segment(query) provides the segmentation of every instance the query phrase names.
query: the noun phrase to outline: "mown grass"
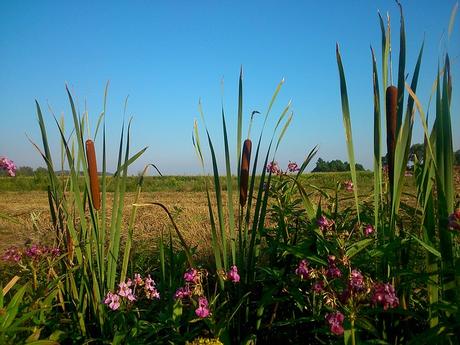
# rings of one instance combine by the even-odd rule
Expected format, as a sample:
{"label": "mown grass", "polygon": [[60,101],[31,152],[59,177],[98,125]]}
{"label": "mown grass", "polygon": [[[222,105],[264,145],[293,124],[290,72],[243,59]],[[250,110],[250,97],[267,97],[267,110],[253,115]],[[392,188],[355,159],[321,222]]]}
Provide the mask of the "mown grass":
{"label": "mown grass", "polygon": [[[33,177],[17,177],[15,178],[0,178],[0,191],[2,195],[0,202],[0,208],[7,214],[17,219],[20,223],[14,223],[0,218],[0,233],[2,240],[0,251],[12,245],[22,245],[27,242],[42,242],[51,237],[51,222],[49,216],[48,196],[45,190],[46,182]],[[145,178],[144,190],[141,196],[143,202],[159,201],[166,205],[171,211],[188,242],[200,252],[203,256],[207,256],[210,246],[209,236],[210,231],[204,186],[204,176],[151,176]],[[147,209],[140,209],[135,225],[136,234],[135,239],[137,248],[148,253],[156,250],[157,245],[156,241],[161,231],[169,231],[171,226],[165,214]],[[302,184],[308,192],[315,192],[314,185],[324,191],[336,189],[337,183],[350,179],[349,173],[341,172],[339,173],[311,173],[303,175],[301,179]],[[358,182],[360,195],[372,197],[373,183],[373,176],[371,172],[358,172]],[[128,198],[123,211],[124,223],[128,222],[130,207],[134,199],[137,177],[128,177],[127,188]],[[409,194],[415,194],[414,180],[410,177],[407,181],[405,192]],[[346,199],[350,194],[342,190],[339,194]],[[109,185],[109,197],[113,194]],[[109,209],[108,217],[112,214]],[[456,185],[459,192],[460,185]],[[227,186],[223,182],[222,187]]]}

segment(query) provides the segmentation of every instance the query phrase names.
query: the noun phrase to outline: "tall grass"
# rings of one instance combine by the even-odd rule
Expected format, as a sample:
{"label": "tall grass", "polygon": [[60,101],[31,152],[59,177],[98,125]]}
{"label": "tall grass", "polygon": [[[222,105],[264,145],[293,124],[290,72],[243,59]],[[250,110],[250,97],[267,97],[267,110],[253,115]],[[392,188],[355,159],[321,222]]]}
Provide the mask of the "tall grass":
{"label": "tall grass", "polygon": [[[451,91],[450,59],[446,53],[444,64],[435,81],[435,96],[436,102],[435,119],[430,132],[422,106],[416,95],[424,44],[421,45],[409,85],[406,81],[406,39],[402,6],[398,3],[400,14],[399,50],[397,87],[390,85],[388,74],[391,70],[391,33],[389,16],[386,27],[379,13],[382,36],[381,79],[379,76],[375,54],[371,46],[374,105],[374,224],[377,231],[379,245],[385,247],[382,272],[400,288],[402,308],[406,309],[412,294],[410,282],[403,273],[410,271],[416,245],[425,250],[428,278],[425,282],[430,306],[429,325],[438,335],[447,336],[445,324],[441,326],[440,317],[446,322],[457,312],[441,306],[448,304],[458,305],[459,259],[459,251],[453,246],[452,233],[445,222],[454,209],[453,156],[451,117],[450,111]],[[424,129],[425,155],[422,161],[417,161],[415,165],[417,192],[416,198],[417,206],[412,208],[402,201],[403,186],[406,179],[405,174],[408,161],[416,110],[420,115],[421,123]],[[354,150],[351,138],[351,126],[344,72],[340,53],[337,48],[337,62],[339,69],[344,123],[346,132],[348,152],[350,161],[354,158]],[[386,114],[387,132],[388,189],[383,188],[381,157],[381,113]],[[401,214],[402,207],[416,216],[420,221],[420,234],[409,233],[410,228],[403,220]],[[404,102],[407,97],[407,102],[404,113]],[[386,102],[381,99],[386,93]],[[454,6],[452,18],[456,10]],[[352,169],[351,174],[356,175]]]}
{"label": "tall grass", "polygon": [[[108,204],[107,191],[108,186],[106,132],[105,126],[107,85],[104,100],[104,109],[98,120],[93,140],[96,142],[99,126],[102,125],[102,175],[98,179],[95,145],[89,136],[88,114],[78,115],[71,92],[67,89],[73,122],[73,128],[68,139],[64,131],[64,122],[54,119],[58,130],[64,154],[61,158],[61,170],[67,163],[69,170],[69,176],[57,176],[48,140],[48,136],[40,105],[36,102],[37,113],[42,139],[42,149],[37,146],[47,166],[48,172],[50,210],[60,245],[68,253],[62,263],[65,269],[66,274],[60,288],[65,300],[65,312],[74,317],[83,337],[91,336],[91,329],[95,327],[99,329],[99,334],[104,334],[105,310],[101,302],[107,291],[114,290],[117,279],[125,277],[127,269],[127,259],[130,253],[135,216],[136,206],[133,207],[128,228],[128,235],[123,255],[124,259],[120,271],[120,243],[122,228],[122,218],[127,178],[128,167],[146,151],[145,147],[130,157],[130,120],[127,128],[123,125],[119,144],[118,161],[116,171],[110,182],[114,187],[111,220],[107,229]],[[138,202],[139,192],[134,202]],[[99,183],[102,189],[99,193]]]}

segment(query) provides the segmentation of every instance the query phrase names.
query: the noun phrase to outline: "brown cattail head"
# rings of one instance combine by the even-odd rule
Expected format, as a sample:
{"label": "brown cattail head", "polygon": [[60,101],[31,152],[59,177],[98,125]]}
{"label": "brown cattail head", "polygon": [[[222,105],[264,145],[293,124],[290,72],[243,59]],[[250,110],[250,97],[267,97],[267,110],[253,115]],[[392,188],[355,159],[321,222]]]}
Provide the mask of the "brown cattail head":
{"label": "brown cattail head", "polygon": [[398,88],[394,86],[389,86],[386,91],[386,113],[387,135],[387,160],[389,176],[390,186],[390,191],[393,192],[394,176],[394,165],[396,138],[397,116]]}
{"label": "brown cattail head", "polygon": [[250,139],[246,139],[244,142],[243,147],[241,163],[240,180],[240,203],[241,207],[245,206],[247,199],[249,172],[250,161],[251,153],[252,143]]}
{"label": "brown cattail head", "polygon": [[94,142],[91,140],[86,140],[86,152],[87,156],[88,170],[90,181],[91,197],[93,205],[96,210],[99,210],[101,205],[100,193],[98,177],[97,170],[97,164],[95,152]]}

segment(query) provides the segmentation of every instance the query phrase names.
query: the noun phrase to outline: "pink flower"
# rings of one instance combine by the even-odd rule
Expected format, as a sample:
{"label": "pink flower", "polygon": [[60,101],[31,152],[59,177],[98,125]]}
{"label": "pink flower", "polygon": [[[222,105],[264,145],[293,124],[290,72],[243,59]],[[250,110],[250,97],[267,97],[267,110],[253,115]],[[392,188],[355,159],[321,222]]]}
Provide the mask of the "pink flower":
{"label": "pink flower", "polygon": [[189,270],[185,272],[183,277],[186,282],[197,283],[199,278],[197,269],[191,268]]}
{"label": "pink flower", "polygon": [[126,297],[127,298],[132,294],[132,290],[127,283],[123,282],[122,281],[119,285],[118,295],[122,297]]}
{"label": "pink flower", "polygon": [[365,286],[364,285],[364,278],[360,271],[355,269],[354,268],[351,272],[349,279],[349,285],[352,291],[354,291],[358,292],[363,290]]}
{"label": "pink flower", "polygon": [[333,222],[334,221],[330,220],[323,215],[321,215],[317,220],[317,224],[321,231],[323,231],[323,232],[327,230],[333,225]]}
{"label": "pink flower", "polygon": [[6,170],[9,176],[14,177],[17,168],[13,161],[5,157],[1,157],[0,160],[0,169],[5,170]]}
{"label": "pink flower", "polygon": [[374,228],[371,224],[367,224],[369,225],[366,225],[363,231],[365,236],[367,237],[374,233]]}
{"label": "pink flower", "polygon": [[346,181],[344,181],[343,184],[344,187],[347,192],[352,192],[354,188],[352,181],[348,180]]}
{"label": "pink flower", "polygon": [[109,308],[113,310],[117,310],[120,306],[120,299],[119,295],[115,294],[111,293],[113,292],[108,292],[104,301],[104,304],[108,305]]}
{"label": "pink flower", "polygon": [[208,306],[208,302],[206,298],[206,297],[201,296],[203,297],[199,297],[198,303],[198,307],[195,311],[196,315],[201,318],[206,318],[210,313]]}
{"label": "pink flower", "polygon": [[26,249],[25,254],[29,257],[33,259],[38,259],[46,252],[46,248],[43,247],[36,244],[33,244],[32,246]]}
{"label": "pink flower", "polygon": [[374,289],[372,299],[372,304],[381,304],[386,311],[389,308],[396,308],[399,304],[399,300],[395,293],[394,287],[389,283],[378,283],[374,285]]}
{"label": "pink flower", "polygon": [[328,255],[328,265],[335,265],[336,259],[337,258],[333,255]]}
{"label": "pink flower", "polygon": [[300,170],[300,169],[297,164],[297,163],[289,161],[288,165],[288,169],[286,169],[290,172],[296,172]]}
{"label": "pink flower", "polygon": [[327,276],[330,278],[338,278],[342,276],[342,273],[338,267],[334,264],[334,265],[329,266],[327,273]]}
{"label": "pink flower", "polygon": [[131,302],[135,301],[136,299],[136,295],[135,297],[134,293],[129,293],[131,294],[128,294],[126,298]]}
{"label": "pink flower", "polygon": [[324,287],[324,282],[322,281],[318,281],[314,283],[312,289],[314,292],[319,293],[323,291]]}
{"label": "pink flower", "polygon": [[327,314],[326,319],[330,327],[330,331],[336,335],[342,335],[344,332],[343,323],[344,319],[344,315],[341,312],[337,311],[336,312]]}
{"label": "pink flower", "polygon": [[22,253],[21,252],[17,247],[13,246],[7,249],[2,257],[3,260],[11,262],[16,263],[20,261],[22,257]]}
{"label": "pink flower", "polygon": [[174,297],[174,299],[182,299],[190,297],[191,293],[190,289],[188,285],[184,286],[186,287],[181,287],[176,290]]}
{"label": "pink flower", "polygon": [[135,286],[141,286],[145,283],[144,282],[140,274],[136,273],[134,276],[134,282]]}
{"label": "pink flower", "polygon": [[268,163],[266,167],[266,171],[273,174],[278,175],[282,173],[281,169],[279,167],[278,163],[274,161],[273,161],[269,163]]}
{"label": "pink flower", "polygon": [[448,218],[448,228],[452,230],[457,229],[455,230],[460,230],[460,208],[458,209],[456,209]]}
{"label": "pink flower", "polygon": [[309,267],[308,269],[309,262],[305,259],[304,259],[300,261],[296,270],[295,271],[296,275],[297,275],[302,279],[308,279],[309,277]]}
{"label": "pink flower", "polygon": [[47,248],[46,249],[47,253],[48,253],[53,257],[58,257],[61,253],[60,249],[57,247],[49,247]]}
{"label": "pink flower", "polygon": [[237,266],[233,265],[230,270],[227,274],[227,278],[232,282],[234,283],[238,283],[240,280],[240,275],[239,277]]}
{"label": "pink flower", "polygon": [[342,276],[342,273],[338,267],[337,269],[336,262],[336,257],[333,255],[329,255],[328,258],[328,266],[327,276],[330,278],[338,278]]}
{"label": "pink flower", "polygon": [[160,297],[160,295],[157,289],[156,290],[156,285],[154,281],[149,274],[145,280],[145,285],[144,290],[147,298],[150,299],[159,299]]}

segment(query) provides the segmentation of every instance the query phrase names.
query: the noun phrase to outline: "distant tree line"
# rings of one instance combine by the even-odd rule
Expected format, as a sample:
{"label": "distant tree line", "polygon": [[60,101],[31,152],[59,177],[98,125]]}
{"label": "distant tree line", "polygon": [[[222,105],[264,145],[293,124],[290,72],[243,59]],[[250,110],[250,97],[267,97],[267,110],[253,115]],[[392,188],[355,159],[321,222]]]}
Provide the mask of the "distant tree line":
{"label": "distant tree line", "polygon": [[[350,170],[350,166],[348,162],[344,162],[340,160],[336,160],[326,161],[321,158],[319,158],[316,163],[316,165],[312,172],[341,172]],[[409,162],[413,164],[416,160],[419,161],[423,161],[424,154],[424,145],[419,143],[410,146],[409,157]],[[454,152],[454,165],[460,166],[460,148]],[[357,163],[356,168],[357,171],[365,171],[364,167],[361,164]],[[387,164],[387,156],[382,156],[382,164],[385,165]]]}
{"label": "distant tree line", "polygon": [[[324,161],[321,157],[316,161],[316,165],[312,172],[342,172],[351,170],[348,162],[339,160]],[[16,169],[16,176],[22,176],[39,177],[47,175],[47,169],[43,167],[34,168],[27,166],[22,166]],[[409,153],[410,154],[409,159],[410,162],[415,162],[415,158],[419,161],[423,161],[424,153],[424,145],[419,143],[411,146]],[[460,148],[454,152],[454,165],[460,166]],[[364,167],[358,163],[355,165],[357,171],[365,171]],[[387,160],[387,156],[382,156],[382,164],[386,166]],[[6,175],[0,171],[0,176]],[[64,171],[63,174],[68,174],[68,171]]]}
{"label": "distant tree line", "polygon": [[[21,166],[16,169],[16,176],[24,176],[40,178],[44,178],[48,176],[48,171],[47,169],[43,167],[39,167],[35,169],[29,166]],[[65,170],[63,171],[56,171],[54,172],[58,175],[64,174],[62,175],[69,175],[71,171]],[[6,176],[6,173],[3,173],[3,171],[0,171],[0,176]],[[113,174],[109,172],[105,173],[109,176]],[[100,175],[101,173],[102,172],[97,173]],[[82,172],[79,173],[82,174]]]}
{"label": "distant tree line", "polygon": [[[423,161],[425,154],[425,149],[424,145],[420,143],[416,143],[411,146],[409,152],[409,163],[415,163],[415,161],[423,162]],[[455,151],[454,152],[454,159],[453,164],[456,166],[460,166],[460,149],[459,149]],[[382,157],[382,164],[385,165],[387,164],[387,157],[386,155]]]}
{"label": "distant tree line", "polygon": [[[326,161],[321,158],[319,158],[316,163],[316,165],[312,172],[342,172],[349,171],[350,169],[350,164],[346,161],[344,162],[340,160],[336,160]],[[357,163],[355,165],[357,171],[365,171],[364,167],[361,164]]]}
{"label": "distant tree line", "polygon": [[47,175],[47,169],[43,167],[39,167],[34,170],[32,167],[26,166],[20,166],[22,167],[18,167],[16,171],[16,176],[34,176]]}

